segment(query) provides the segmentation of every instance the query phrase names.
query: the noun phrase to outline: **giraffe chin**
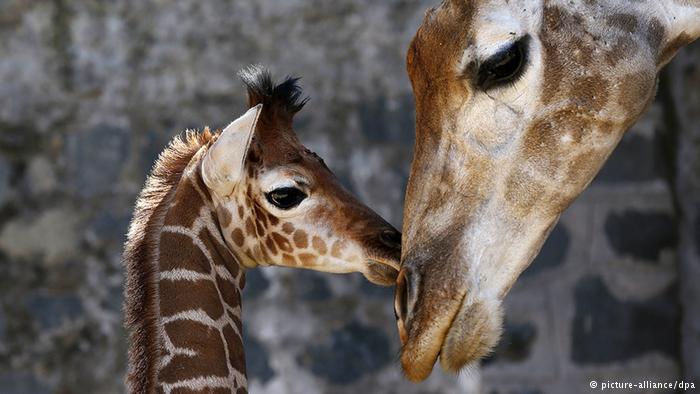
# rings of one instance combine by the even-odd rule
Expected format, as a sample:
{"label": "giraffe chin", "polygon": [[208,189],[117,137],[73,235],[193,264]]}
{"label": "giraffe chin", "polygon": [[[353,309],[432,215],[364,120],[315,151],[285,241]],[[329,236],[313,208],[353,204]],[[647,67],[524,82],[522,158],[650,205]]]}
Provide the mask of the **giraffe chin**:
{"label": "giraffe chin", "polygon": [[[404,345],[401,356],[402,365],[405,376],[413,382],[419,382],[428,378],[432,372],[434,365],[439,359],[442,369],[450,373],[458,373],[463,370],[468,370],[477,365],[479,360],[491,353],[500,338],[502,331],[503,315],[500,300],[466,302],[466,298],[452,318],[445,317],[447,323],[441,327],[433,327],[435,333],[441,335],[421,335],[422,333],[404,333],[401,338]],[[403,338],[409,339],[408,344]]]}
{"label": "giraffe chin", "polygon": [[448,372],[457,373],[461,370],[476,364],[479,360],[490,354],[498,342],[502,333],[503,315],[500,301],[479,301],[469,304],[463,304],[461,310],[455,318],[441,347],[440,360],[441,367]]}

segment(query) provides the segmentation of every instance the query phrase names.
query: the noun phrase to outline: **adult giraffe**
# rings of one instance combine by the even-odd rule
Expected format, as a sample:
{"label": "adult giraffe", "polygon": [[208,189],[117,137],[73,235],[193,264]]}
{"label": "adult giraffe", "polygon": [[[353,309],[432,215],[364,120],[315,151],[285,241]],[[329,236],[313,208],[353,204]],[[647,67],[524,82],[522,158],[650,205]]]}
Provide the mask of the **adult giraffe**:
{"label": "adult giraffe", "polygon": [[407,378],[418,381],[428,377],[439,355],[443,369],[454,372],[487,354],[498,341],[502,324],[502,301],[521,272],[530,264],[562,212],[586,188],[623,135],[635,123],[654,97],[658,72],[681,47],[700,37],[700,0],[446,0],[439,8],[428,11],[408,50],[407,65],[416,101],[416,144],[407,191],[403,227],[402,269],[398,280],[396,306],[400,336],[404,344],[401,359]]}
{"label": "adult giraffe", "polygon": [[274,86],[268,73],[258,67],[241,73],[248,90],[250,109],[219,134],[188,132],[183,138],[177,137],[160,156],[138,200],[135,215],[130,227],[124,255],[127,272],[125,320],[130,333],[128,386],[131,393],[247,393],[241,317],[241,291],[244,285],[245,270],[262,264],[314,269],[329,272],[361,272],[372,282],[385,285],[395,284],[399,260],[400,234],[381,218],[346,191],[320,158],[299,143],[292,128],[292,119],[305,103],[294,78]]}

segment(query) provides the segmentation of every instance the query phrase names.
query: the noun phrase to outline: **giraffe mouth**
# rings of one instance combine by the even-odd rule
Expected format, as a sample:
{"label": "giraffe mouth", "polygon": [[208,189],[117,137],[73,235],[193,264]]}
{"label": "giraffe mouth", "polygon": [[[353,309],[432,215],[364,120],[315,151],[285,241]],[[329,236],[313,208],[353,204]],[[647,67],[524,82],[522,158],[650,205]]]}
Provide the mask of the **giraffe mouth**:
{"label": "giraffe mouth", "polygon": [[401,233],[389,226],[379,233],[378,238],[374,232],[365,237],[363,241],[366,246],[365,251],[363,273],[367,280],[375,284],[382,286],[395,286],[400,268],[401,246]]}
{"label": "giraffe mouth", "polygon": [[396,284],[396,280],[398,276],[398,262],[388,259],[387,260],[381,259],[367,259],[366,262],[367,269],[363,274],[366,278],[366,279],[375,284],[382,286],[392,286]]}
{"label": "giraffe mouth", "polygon": [[419,382],[425,380],[431,373],[435,364],[439,360],[444,371],[455,373],[478,364],[478,361],[490,353],[497,343],[501,335],[503,323],[502,301],[498,298],[483,297],[465,288],[453,295],[445,297],[433,297],[421,304],[411,304],[411,291],[426,294],[423,289],[419,290],[406,284],[406,274],[402,273],[397,286],[397,298],[395,306],[399,334],[402,344],[401,361],[405,375],[410,381]]}

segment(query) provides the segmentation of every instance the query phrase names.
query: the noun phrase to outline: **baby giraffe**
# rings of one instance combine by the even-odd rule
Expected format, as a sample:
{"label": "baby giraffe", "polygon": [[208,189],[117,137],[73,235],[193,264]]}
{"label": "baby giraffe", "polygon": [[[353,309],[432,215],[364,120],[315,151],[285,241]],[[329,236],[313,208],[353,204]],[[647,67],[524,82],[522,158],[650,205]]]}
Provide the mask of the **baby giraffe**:
{"label": "baby giraffe", "polygon": [[305,103],[295,79],[289,78],[275,86],[268,72],[255,66],[240,73],[248,90],[249,110],[217,135],[206,129],[201,133],[187,132],[184,137],[174,139],[160,156],[138,199],[124,254],[127,275],[125,309],[125,324],[130,333],[128,387],[129,393],[247,393],[244,349],[242,344],[241,293],[245,280],[245,269],[271,265],[306,268],[335,273],[360,272],[373,283],[387,285],[395,284],[400,256],[400,234],[393,227],[347,192],[320,158],[301,144],[293,131],[292,119]]}

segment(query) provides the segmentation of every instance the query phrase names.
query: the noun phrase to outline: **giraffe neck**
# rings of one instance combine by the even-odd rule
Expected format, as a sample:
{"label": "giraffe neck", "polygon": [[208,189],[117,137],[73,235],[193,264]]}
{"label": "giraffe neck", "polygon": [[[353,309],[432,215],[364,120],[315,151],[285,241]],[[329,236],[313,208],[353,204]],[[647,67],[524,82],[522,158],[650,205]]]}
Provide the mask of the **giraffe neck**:
{"label": "giraffe neck", "polygon": [[146,295],[141,301],[152,307],[133,308],[136,302],[127,290],[127,309],[131,309],[127,324],[132,330],[130,349],[131,363],[129,377],[130,388],[133,392],[182,393],[208,392],[241,394],[248,393],[242,337],[241,306],[241,290],[244,285],[244,271],[224,242],[211,199],[202,180],[198,158],[202,154],[196,154],[173,187],[165,195],[146,225],[159,230],[147,243],[156,245],[142,264],[141,270],[152,271],[150,277],[147,272],[142,283],[127,283],[128,287],[143,286],[142,292]]}
{"label": "giraffe neck", "polygon": [[162,356],[160,360],[158,379],[166,394],[175,388],[223,388],[223,392],[246,387],[244,350],[242,343],[241,302],[240,285],[243,279],[243,271],[223,241],[216,217],[198,171],[193,171],[191,175],[183,178],[174,197],[174,201],[165,217],[159,244],[159,301],[162,332]]}

